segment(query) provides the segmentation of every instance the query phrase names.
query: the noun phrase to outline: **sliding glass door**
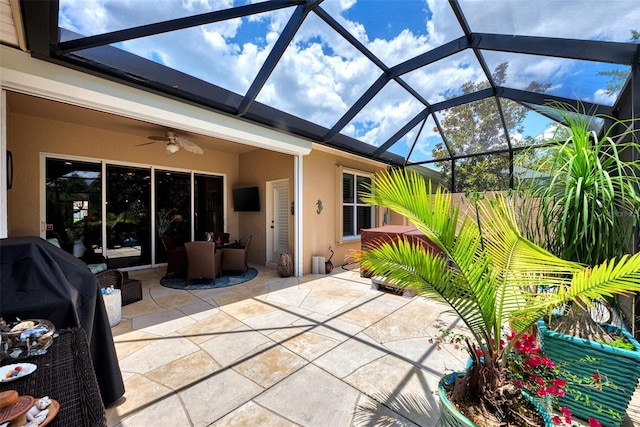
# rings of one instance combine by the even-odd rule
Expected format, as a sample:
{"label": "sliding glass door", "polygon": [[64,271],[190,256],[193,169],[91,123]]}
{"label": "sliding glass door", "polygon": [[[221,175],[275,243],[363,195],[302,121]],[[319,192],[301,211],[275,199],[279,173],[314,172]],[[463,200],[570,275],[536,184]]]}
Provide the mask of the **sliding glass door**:
{"label": "sliding glass door", "polygon": [[73,160],[53,159],[46,160],[46,215],[46,222],[47,238],[55,239],[62,248],[78,257],[88,256],[92,253],[101,253],[103,245],[101,231],[102,181],[101,164]]}
{"label": "sliding glass door", "polygon": [[224,198],[224,177],[190,172],[158,169],[148,166],[138,166],[106,164],[98,160],[91,161],[45,158],[46,190],[46,238],[54,238],[63,249],[87,261],[94,254],[107,256],[108,267],[118,269],[151,265],[166,262],[166,252],[164,240],[170,240],[171,245],[178,247],[191,240],[204,240],[206,231],[225,231]]}
{"label": "sliding glass door", "polygon": [[224,199],[223,194],[223,178],[219,176],[196,174],[194,177],[194,204],[195,208],[194,219],[195,240],[205,240],[205,232],[225,232],[223,203]]}
{"label": "sliding glass door", "polygon": [[189,173],[172,171],[156,170],[155,177],[156,234],[157,243],[156,262],[166,262],[166,251],[162,239],[166,236],[173,246],[181,246],[186,242],[191,241],[191,177]]}
{"label": "sliding glass door", "polygon": [[151,264],[151,170],[147,168],[140,168],[124,166],[106,165],[106,220],[107,254],[110,268],[120,268]]}

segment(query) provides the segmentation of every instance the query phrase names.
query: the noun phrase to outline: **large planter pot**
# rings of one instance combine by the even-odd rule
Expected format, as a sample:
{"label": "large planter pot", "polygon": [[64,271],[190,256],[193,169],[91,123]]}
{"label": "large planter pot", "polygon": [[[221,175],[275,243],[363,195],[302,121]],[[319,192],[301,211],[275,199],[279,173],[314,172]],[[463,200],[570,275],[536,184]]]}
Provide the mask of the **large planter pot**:
{"label": "large planter pot", "polygon": [[[563,369],[581,378],[590,378],[594,373],[598,373],[615,387],[603,386],[601,391],[589,386],[570,386],[577,389],[582,395],[606,411],[610,409],[616,412],[619,416],[605,412],[600,412],[591,405],[586,405],[582,399],[576,400],[569,395],[560,399],[560,404],[569,408],[575,416],[586,420],[591,417],[595,418],[605,427],[618,427],[621,423],[631,398],[635,391],[640,377],[640,343],[626,330],[605,324],[601,324],[610,331],[626,338],[633,344],[636,350],[627,350],[556,332],[547,328],[545,322],[541,320],[538,324],[540,338],[544,353],[553,360],[556,365],[561,365]],[[574,363],[586,355],[597,360],[592,363]]]}
{"label": "large planter pot", "polygon": [[[440,380],[438,387],[438,391],[440,411],[440,425],[444,427],[480,427],[471,421],[461,413],[457,409],[451,402],[448,397],[445,390],[445,385],[451,383],[454,379],[456,375],[464,375],[464,372],[459,372],[446,375]],[[543,418],[545,427],[553,427],[554,425],[549,414],[545,410],[538,402],[527,394],[523,392],[523,394],[536,408]]]}

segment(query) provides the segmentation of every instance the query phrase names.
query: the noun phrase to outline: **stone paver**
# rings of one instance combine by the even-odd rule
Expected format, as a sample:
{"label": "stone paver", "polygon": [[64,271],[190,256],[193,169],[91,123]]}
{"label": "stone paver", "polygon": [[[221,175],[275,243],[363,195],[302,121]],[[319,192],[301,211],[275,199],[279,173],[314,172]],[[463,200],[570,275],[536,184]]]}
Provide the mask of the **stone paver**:
{"label": "stone paver", "polygon": [[[164,288],[159,283],[165,268],[129,272],[130,276],[143,281],[143,300],[123,307],[121,323],[112,329],[126,390],[125,397],[107,411],[109,427],[184,426],[209,426],[340,427],[384,425],[416,425],[434,427],[439,425],[439,414],[435,392],[441,374],[465,367],[466,353],[452,345],[434,341],[445,329],[464,334],[465,328],[456,318],[442,313],[443,305],[419,297],[407,298],[371,289],[369,279],[359,277],[358,272],[336,268],[332,275],[279,278],[274,270],[258,267],[259,275],[249,282],[228,288],[186,291]],[[621,427],[640,425],[640,395],[638,391]]]}

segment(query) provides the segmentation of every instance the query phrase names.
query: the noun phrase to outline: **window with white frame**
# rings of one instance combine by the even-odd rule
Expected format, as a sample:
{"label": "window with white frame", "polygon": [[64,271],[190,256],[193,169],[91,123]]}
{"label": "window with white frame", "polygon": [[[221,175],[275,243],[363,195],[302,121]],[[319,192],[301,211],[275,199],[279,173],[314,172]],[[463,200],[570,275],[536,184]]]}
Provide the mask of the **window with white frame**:
{"label": "window with white frame", "polygon": [[343,240],[356,239],[360,237],[360,230],[373,227],[375,219],[373,206],[364,203],[360,197],[361,192],[366,191],[366,186],[371,184],[372,179],[370,174],[354,172],[355,171],[343,171],[342,176],[342,236]]}

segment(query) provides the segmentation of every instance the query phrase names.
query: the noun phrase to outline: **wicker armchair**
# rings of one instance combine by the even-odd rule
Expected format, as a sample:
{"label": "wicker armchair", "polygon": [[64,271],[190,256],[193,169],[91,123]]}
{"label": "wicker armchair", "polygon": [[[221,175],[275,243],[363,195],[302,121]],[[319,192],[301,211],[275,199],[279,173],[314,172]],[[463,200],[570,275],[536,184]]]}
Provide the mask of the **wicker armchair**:
{"label": "wicker armchair", "polygon": [[167,267],[165,276],[186,270],[187,266],[187,256],[185,248],[176,246],[172,237],[168,235],[164,235],[162,238],[162,242],[166,252],[167,258]]}
{"label": "wicker armchair", "polygon": [[206,278],[215,280],[221,273],[221,260],[222,252],[216,249],[214,242],[197,241],[184,243],[188,259],[187,278],[187,284],[191,279],[198,278]]}
{"label": "wicker armchair", "polygon": [[222,260],[222,271],[242,271],[244,275],[248,267],[247,264],[249,250],[252,237],[250,235],[244,247],[245,248],[236,248],[230,247],[221,249],[223,253]]}
{"label": "wicker armchair", "polygon": [[107,288],[112,286],[116,289],[121,289],[124,278],[122,273],[116,269],[110,269],[103,271],[96,274],[97,283],[100,288]]}

